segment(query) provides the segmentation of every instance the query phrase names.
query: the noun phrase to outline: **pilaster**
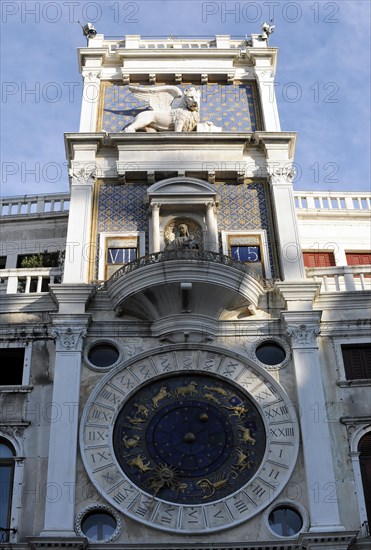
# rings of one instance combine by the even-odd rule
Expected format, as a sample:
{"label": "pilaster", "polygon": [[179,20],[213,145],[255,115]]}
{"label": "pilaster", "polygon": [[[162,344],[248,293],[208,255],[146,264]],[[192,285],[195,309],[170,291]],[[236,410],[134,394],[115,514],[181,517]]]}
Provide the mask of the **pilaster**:
{"label": "pilaster", "polygon": [[100,90],[100,84],[101,68],[91,68],[87,67],[82,71],[83,81],[83,93],[79,132],[95,132],[96,130],[98,109]]}
{"label": "pilaster", "polygon": [[95,154],[97,149],[97,145],[84,146],[84,156],[91,159],[82,161],[71,161],[70,177],[71,179],[71,190],[70,207],[64,271],[64,283],[87,283],[89,275],[90,247],[94,187],[96,180]]}
{"label": "pilaster", "polygon": [[218,235],[216,215],[216,206],[215,201],[206,203],[206,217],[208,236],[208,240],[206,248],[213,252],[218,252],[219,250]]}
{"label": "pilaster", "polygon": [[53,327],[52,332],[56,342],[53,394],[52,400],[54,405],[59,405],[64,412],[58,422],[51,424],[48,459],[47,486],[54,489],[60,497],[57,499],[46,499],[44,526],[41,537],[75,537],[74,525],[75,507],[78,420],[81,362],[84,338],[91,319],[89,314],[69,315],[54,314],[52,318]]}
{"label": "pilaster", "polygon": [[260,93],[263,121],[265,131],[281,132],[281,129],[274,85],[275,70],[277,54],[276,50],[272,48],[261,47],[251,50],[250,56],[254,64],[254,72]]}
{"label": "pilaster", "polygon": [[318,422],[317,416],[312,413],[316,410],[325,411],[326,405],[321,373],[322,369],[318,350],[317,337],[320,332],[320,324],[321,311],[285,311],[281,314],[288,336],[290,337],[295,371],[298,403],[299,408],[305,471],[308,490],[308,500],[310,516],[311,532],[337,531],[344,529],[340,522],[337,498],[331,499],[325,499],[320,496],[330,487],[336,491],[336,487],[329,428],[327,422]]}

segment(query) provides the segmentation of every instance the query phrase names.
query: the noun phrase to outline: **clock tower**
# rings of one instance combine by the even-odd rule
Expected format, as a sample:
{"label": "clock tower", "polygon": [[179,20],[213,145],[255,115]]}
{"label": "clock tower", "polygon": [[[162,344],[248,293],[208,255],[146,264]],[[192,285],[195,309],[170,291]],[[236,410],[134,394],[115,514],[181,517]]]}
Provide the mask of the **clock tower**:
{"label": "clock tower", "polygon": [[[268,46],[269,25],[261,33],[242,40],[219,34],[212,39],[152,38],[130,35],[118,40],[91,33],[86,47],[79,49],[79,64],[84,84],[79,132],[65,134],[71,191],[63,282],[50,281],[48,296],[42,303],[53,376],[49,401],[62,411],[57,422],[49,421],[44,484],[58,495],[47,494],[35,520],[32,536],[27,536],[27,548],[116,548],[131,550],[189,549],[343,550],[367,547],[354,541],[365,517],[367,499],[357,500],[364,487],[356,447],[367,430],[366,398],[352,401],[337,393],[349,388],[336,378],[346,330],[361,338],[357,312],[364,306],[355,296],[360,284],[364,293],[368,278],[344,270],[344,283],[324,289],[319,275],[305,268],[300,240],[306,226],[298,217],[293,188],[296,132],[281,130],[274,89],[278,50]],[[347,295],[347,308],[338,315],[340,291]],[[345,465],[351,447],[355,477]]]}

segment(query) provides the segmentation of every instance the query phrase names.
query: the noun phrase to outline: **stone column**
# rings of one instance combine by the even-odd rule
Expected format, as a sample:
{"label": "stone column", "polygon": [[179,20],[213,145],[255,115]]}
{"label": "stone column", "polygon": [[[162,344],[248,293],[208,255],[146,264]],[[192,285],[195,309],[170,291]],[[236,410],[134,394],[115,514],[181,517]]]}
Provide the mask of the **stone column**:
{"label": "stone column", "polygon": [[91,251],[90,247],[92,214],[94,187],[96,179],[96,170],[95,163],[91,162],[77,163],[70,169],[71,187],[70,207],[67,236],[63,283],[87,283],[89,276],[89,263],[91,260],[90,255]]}
{"label": "stone column", "polygon": [[[287,332],[291,339],[292,351],[295,370],[298,405],[300,413],[300,419],[305,470],[307,485],[310,516],[311,532],[337,531],[344,529],[340,522],[338,504],[336,496],[336,483],[328,422],[323,422],[323,416],[326,412],[326,405],[324,391],[322,383],[322,369],[318,351],[317,336],[320,332],[319,325],[321,313],[316,311],[283,311],[282,315]],[[335,498],[324,498],[330,488],[334,490]]]}
{"label": "stone column", "polygon": [[81,364],[83,341],[90,318],[88,314],[76,315],[69,317],[56,314],[53,318],[54,328],[53,332],[56,341],[55,365],[52,403],[54,408],[61,412],[57,422],[51,423],[50,428],[47,479],[47,494],[54,496],[46,499],[44,528],[40,536],[47,537],[75,537],[74,525],[76,482],[76,469],[78,438],[78,420]]}
{"label": "stone column", "polygon": [[260,93],[263,120],[265,132],[266,131],[280,132],[281,130],[275,92],[274,83],[274,72],[273,68],[264,66],[265,59],[257,59],[256,62],[264,64],[260,67],[256,65],[254,70]]}
{"label": "stone column", "polygon": [[152,245],[152,249],[151,253],[155,253],[160,251],[160,219],[159,214],[161,205],[157,203],[153,203],[155,204],[151,204],[151,223]]}
{"label": "stone column", "polygon": [[268,169],[270,173],[270,179],[272,198],[276,227],[276,233],[279,245],[279,253],[281,272],[281,276],[283,280],[296,280],[305,278],[305,270],[301,251],[299,233],[294,200],[292,183],[294,176],[294,172],[284,168],[272,168],[275,164],[273,161],[270,167],[268,163]]}
{"label": "stone column", "polygon": [[213,252],[219,252],[218,232],[217,228],[216,211],[216,206],[215,202],[207,202],[206,205],[206,216],[207,230],[208,242],[204,244],[206,244],[205,248]]}
{"label": "stone column", "polygon": [[99,99],[100,89],[100,78],[101,70],[92,70],[84,70],[82,74],[84,79],[82,103],[79,132],[96,132]]}

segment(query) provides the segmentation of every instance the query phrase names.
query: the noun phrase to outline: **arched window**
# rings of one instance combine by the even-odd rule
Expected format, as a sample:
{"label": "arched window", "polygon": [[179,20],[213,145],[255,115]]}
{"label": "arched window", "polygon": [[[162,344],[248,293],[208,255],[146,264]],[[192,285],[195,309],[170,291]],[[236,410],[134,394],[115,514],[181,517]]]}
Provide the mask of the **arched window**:
{"label": "arched window", "polygon": [[369,525],[371,524],[371,432],[367,432],[360,440],[358,445],[359,459],[362,481],[365,502],[368,521]]}
{"label": "arched window", "polygon": [[12,496],[12,491],[14,475],[14,465],[15,463],[14,458],[16,454],[14,448],[7,440],[0,438],[0,500],[1,504],[0,509],[0,542],[9,542],[11,514]]}

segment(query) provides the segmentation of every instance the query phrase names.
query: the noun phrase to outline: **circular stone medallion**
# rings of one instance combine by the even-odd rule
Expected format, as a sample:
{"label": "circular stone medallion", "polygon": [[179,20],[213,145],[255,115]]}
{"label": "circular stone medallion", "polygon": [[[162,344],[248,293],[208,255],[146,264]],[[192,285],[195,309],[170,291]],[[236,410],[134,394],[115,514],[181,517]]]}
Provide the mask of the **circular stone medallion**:
{"label": "circular stone medallion", "polygon": [[101,379],[85,406],[80,428],[80,446],[86,471],[99,492],[109,503],[128,516],[149,526],[178,533],[202,533],[222,530],[245,521],[263,510],[276,498],[290,478],[297,458],[299,433],[294,409],[284,390],[262,367],[254,365],[247,359],[211,346],[188,345],[186,349],[179,345],[141,355],[111,370]]}

